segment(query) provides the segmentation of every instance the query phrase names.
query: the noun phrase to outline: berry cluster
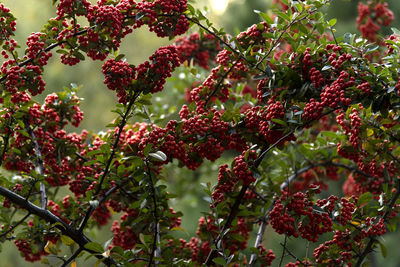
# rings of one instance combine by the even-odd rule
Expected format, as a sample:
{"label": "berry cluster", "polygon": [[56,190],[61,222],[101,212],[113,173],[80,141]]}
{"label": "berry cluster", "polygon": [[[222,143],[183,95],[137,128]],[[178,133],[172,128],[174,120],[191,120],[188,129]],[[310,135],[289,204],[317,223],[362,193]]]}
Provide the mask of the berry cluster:
{"label": "berry cluster", "polygon": [[115,90],[119,99],[120,103],[126,104],[129,100],[127,92],[130,85],[134,77],[134,68],[130,66],[127,62],[120,60],[116,62],[114,59],[110,59],[104,62],[102,67],[102,71],[105,76],[104,82],[110,90]]}
{"label": "berry cluster", "polygon": [[372,1],[368,1],[367,6],[360,2],[358,5],[358,16],[356,21],[357,27],[360,31],[363,37],[375,43],[377,33],[380,29],[379,25],[386,26],[390,25],[394,19],[394,16],[392,11],[388,9],[387,4],[388,3],[384,3]]}

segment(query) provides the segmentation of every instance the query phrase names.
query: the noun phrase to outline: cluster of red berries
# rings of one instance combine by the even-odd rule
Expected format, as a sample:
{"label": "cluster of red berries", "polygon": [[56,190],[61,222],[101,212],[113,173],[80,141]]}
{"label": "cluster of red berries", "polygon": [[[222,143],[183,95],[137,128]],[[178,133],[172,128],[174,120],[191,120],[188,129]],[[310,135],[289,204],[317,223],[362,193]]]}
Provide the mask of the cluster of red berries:
{"label": "cluster of red berries", "polygon": [[221,49],[218,41],[213,35],[209,34],[200,35],[199,33],[193,33],[188,37],[184,36],[177,39],[174,44],[177,48],[181,62],[186,62],[190,63],[192,59],[195,65],[196,64],[208,70],[210,62],[215,60],[216,55]]}
{"label": "cluster of red berries", "polygon": [[112,5],[104,5],[102,2],[97,5],[93,5],[88,8],[88,13],[87,17],[88,21],[96,25],[102,29],[102,31],[106,31],[110,36],[110,37],[115,38],[119,36],[121,32],[122,28],[122,24],[124,17],[120,10]]}
{"label": "cluster of red berries", "polygon": [[252,174],[251,170],[250,170],[247,162],[246,161],[244,156],[243,155],[239,155],[241,156],[237,156],[234,160],[234,163],[233,172],[238,179],[242,181],[244,185],[248,185],[255,181],[256,179]]}
{"label": "cluster of red berries", "polygon": [[260,244],[258,248],[262,260],[261,261],[261,266],[269,266],[273,263],[272,262],[276,257],[272,250],[270,248],[267,253],[266,249],[261,245],[263,244]]}
{"label": "cluster of red berries", "polygon": [[358,5],[358,16],[356,21],[357,27],[361,32],[362,36],[375,43],[377,33],[380,29],[379,25],[386,26],[390,25],[394,19],[394,16],[392,11],[387,8],[388,4],[386,3],[376,2],[372,1],[368,1],[367,6],[360,2]]}
{"label": "cluster of red berries", "polygon": [[35,253],[32,250],[30,242],[24,239],[16,239],[14,242],[18,249],[22,254],[25,260],[30,262],[34,262],[40,260],[42,255],[46,255],[49,253],[47,253],[43,250],[43,246],[38,244],[34,244],[34,246],[40,246],[39,251]]}
{"label": "cluster of red berries", "polygon": [[113,232],[113,239],[112,243],[113,245],[122,247],[124,250],[128,250],[133,248],[136,244],[137,240],[137,236],[135,234],[132,230],[130,226],[124,226],[124,227],[119,225],[118,221],[115,220],[112,225],[111,231]]}
{"label": "cluster of red berries", "polygon": [[41,33],[33,33],[28,37],[27,42],[27,48],[25,54],[26,52],[27,57],[33,59],[37,59],[39,66],[43,66],[47,64],[48,59],[52,56],[52,53],[43,51],[43,50],[45,46],[45,34]]}
{"label": "cluster of red berries", "polygon": [[[278,234],[286,234],[289,236],[293,236],[297,238],[299,235],[303,238],[313,242],[316,242],[319,236],[327,232],[332,231],[333,224],[328,212],[322,212],[314,211],[313,207],[314,203],[309,199],[310,197],[308,193],[297,192],[291,196],[284,192],[282,196],[276,201],[274,206],[269,215],[271,225]],[[298,223],[297,221],[302,216],[306,216],[308,220],[303,220]],[[316,204],[321,205],[321,201]]]}
{"label": "cluster of red berries", "polygon": [[61,20],[66,16],[70,17],[73,14],[80,15],[84,15],[85,13],[91,5],[87,0],[82,0],[78,1],[72,0],[60,0],[58,5],[57,6],[57,20]]}
{"label": "cluster of red berries", "polygon": [[114,59],[110,59],[105,61],[102,67],[102,71],[105,76],[104,82],[110,90],[114,90],[117,91],[117,95],[119,99],[119,102],[125,104],[129,101],[127,93],[127,90],[134,77],[135,72],[134,68],[130,66],[127,62],[122,60],[116,61]]}

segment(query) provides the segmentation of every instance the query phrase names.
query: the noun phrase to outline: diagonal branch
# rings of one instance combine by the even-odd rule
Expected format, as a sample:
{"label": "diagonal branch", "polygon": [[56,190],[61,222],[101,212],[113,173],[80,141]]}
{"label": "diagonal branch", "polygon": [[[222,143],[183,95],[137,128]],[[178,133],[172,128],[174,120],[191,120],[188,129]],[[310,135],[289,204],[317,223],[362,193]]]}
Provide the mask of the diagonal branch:
{"label": "diagonal branch", "polygon": [[35,215],[49,223],[53,225],[58,229],[65,235],[69,237],[77,243],[84,250],[90,253],[95,255],[98,259],[102,259],[105,264],[109,266],[112,264],[115,264],[114,260],[105,257],[99,254],[95,251],[85,248],[85,245],[92,241],[81,232],[72,227],[66,223],[60,218],[52,213],[48,210],[40,208],[24,198],[17,194],[3,187],[0,187],[0,195],[5,197],[14,204],[28,211],[30,214]]}
{"label": "diagonal branch", "polygon": [[[138,92],[135,92],[130,101],[128,105],[125,113],[122,118],[122,120],[118,126],[118,132],[114,141],[112,148],[111,153],[106,163],[106,166],[100,179],[100,181],[96,190],[94,194],[93,195],[93,199],[94,199],[98,196],[100,192],[105,179],[109,173],[110,171],[111,164],[116,154],[117,149],[123,129],[125,126],[127,122],[128,117],[135,102],[138,96],[140,95],[141,91],[136,91]],[[79,231],[83,231],[83,230],[87,223],[90,217],[93,213],[95,209],[96,208],[91,205],[87,212],[86,213],[79,227]]]}
{"label": "diagonal branch", "polygon": [[[369,241],[367,245],[363,251],[358,257],[358,259],[355,265],[355,267],[360,267],[364,259],[367,255],[373,251],[373,246],[377,240],[375,236],[369,237]],[[381,218],[385,221],[386,221],[393,207],[394,207],[397,200],[400,196],[400,182],[398,179],[396,189],[397,189],[395,194],[391,200],[385,212]]]}
{"label": "diagonal branch", "polygon": [[0,235],[0,238],[4,237],[11,232],[17,227],[25,221],[31,214],[29,211],[27,215],[26,215],[18,221],[18,222],[11,226],[10,227],[8,230]]}

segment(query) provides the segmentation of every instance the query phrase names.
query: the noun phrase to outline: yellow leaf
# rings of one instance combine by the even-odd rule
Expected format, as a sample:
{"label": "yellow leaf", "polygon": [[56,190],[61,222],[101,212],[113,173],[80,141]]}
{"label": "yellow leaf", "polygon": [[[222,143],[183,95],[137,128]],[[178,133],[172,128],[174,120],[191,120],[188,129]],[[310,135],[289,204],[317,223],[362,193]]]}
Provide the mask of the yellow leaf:
{"label": "yellow leaf", "polygon": [[77,265],[75,261],[73,262],[72,262],[70,267],[77,267]]}
{"label": "yellow leaf", "polygon": [[50,254],[50,252],[51,254],[50,249],[55,246],[54,245],[51,241],[47,241],[46,246],[45,244],[44,250],[45,252]]}

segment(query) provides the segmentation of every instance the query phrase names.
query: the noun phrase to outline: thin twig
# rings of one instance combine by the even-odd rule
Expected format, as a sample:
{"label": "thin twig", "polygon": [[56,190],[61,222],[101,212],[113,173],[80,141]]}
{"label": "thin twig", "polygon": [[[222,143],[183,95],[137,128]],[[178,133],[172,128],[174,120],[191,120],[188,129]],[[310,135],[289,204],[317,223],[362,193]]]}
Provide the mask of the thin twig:
{"label": "thin twig", "polygon": [[285,255],[286,246],[287,242],[287,235],[285,235],[284,244],[280,243],[283,247],[282,254],[280,258],[280,260],[279,267],[281,267],[283,262],[283,259]]}
{"label": "thin twig", "polygon": [[207,97],[206,102],[205,100],[205,105],[207,105],[207,104],[211,99],[217,92],[219,88],[222,84],[223,82],[238,63],[240,59],[241,58],[239,58],[235,60],[235,61],[229,69],[225,73],[221,78],[216,86],[215,86],[213,91]]}
{"label": "thin twig", "polygon": [[[246,191],[247,191],[248,185],[243,185],[237,197],[236,198],[234,203],[223,227],[222,231],[219,235],[214,241],[214,244],[218,244],[219,241],[223,238],[222,234],[230,227],[239,209],[239,206],[244,196]],[[217,254],[218,250],[219,249],[215,249],[211,250],[205,262],[206,265],[209,266],[211,265],[213,260]]]}
{"label": "thin twig", "polygon": [[1,155],[0,162],[0,166],[2,166],[5,156],[6,153],[8,148],[10,136],[11,134],[11,129],[10,129],[12,122],[12,116],[14,112],[14,110],[11,110],[11,114],[9,120],[8,118],[8,122],[6,126],[6,135],[4,139],[3,149]]}
{"label": "thin twig", "polygon": [[[305,266],[303,262],[289,250],[286,246],[286,237],[285,239],[285,244],[279,243],[283,246],[284,250],[284,251],[289,252],[287,253],[291,256],[298,262],[302,265]],[[281,260],[283,259],[282,257]]]}
{"label": "thin twig", "polygon": [[[35,148],[35,152],[38,162],[38,169],[39,175],[43,177],[44,173],[44,164],[42,156],[40,147],[33,131],[28,125],[26,125],[26,129],[30,136]],[[40,196],[41,201],[41,205],[42,209],[46,209],[47,207],[47,203],[48,199],[47,198],[45,185],[42,183],[40,183],[40,192],[41,198]],[[26,120],[24,124],[27,124]]]}
{"label": "thin twig", "polygon": [[5,236],[11,232],[17,227],[25,221],[31,214],[29,211],[27,215],[26,215],[16,223],[12,226],[5,232],[0,235],[0,239],[1,238]]}
{"label": "thin twig", "polygon": [[65,267],[77,257],[83,250],[80,246],[74,253],[74,254],[71,255],[70,258],[69,258],[60,265],[60,267]]}

